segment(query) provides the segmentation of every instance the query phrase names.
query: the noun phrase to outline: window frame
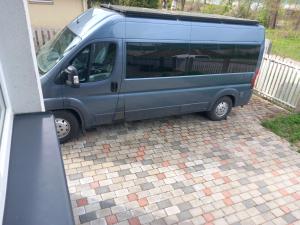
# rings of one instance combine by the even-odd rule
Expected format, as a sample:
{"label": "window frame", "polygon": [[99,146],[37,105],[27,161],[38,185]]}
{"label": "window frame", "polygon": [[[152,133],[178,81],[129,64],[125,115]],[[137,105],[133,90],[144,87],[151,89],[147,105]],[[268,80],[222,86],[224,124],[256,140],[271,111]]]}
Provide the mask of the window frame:
{"label": "window frame", "polygon": [[27,1],[31,4],[47,4],[51,5],[54,4],[54,0],[29,0]]}
{"label": "window frame", "polygon": [[2,140],[2,136],[4,127],[6,111],[7,106],[5,102],[4,96],[1,85],[0,86],[0,144]]}

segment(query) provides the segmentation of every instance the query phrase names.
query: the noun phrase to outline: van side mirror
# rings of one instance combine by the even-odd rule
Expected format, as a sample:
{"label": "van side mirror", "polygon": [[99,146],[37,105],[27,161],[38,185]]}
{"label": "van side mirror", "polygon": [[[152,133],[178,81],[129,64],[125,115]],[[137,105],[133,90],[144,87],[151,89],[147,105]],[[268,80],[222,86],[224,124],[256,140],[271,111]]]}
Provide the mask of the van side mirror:
{"label": "van side mirror", "polygon": [[71,87],[75,88],[79,88],[80,86],[79,76],[78,73],[77,69],[73,66],[71,66],[71,65],[67,67],[64,71],[65,74],[67,75],[66,84]]}

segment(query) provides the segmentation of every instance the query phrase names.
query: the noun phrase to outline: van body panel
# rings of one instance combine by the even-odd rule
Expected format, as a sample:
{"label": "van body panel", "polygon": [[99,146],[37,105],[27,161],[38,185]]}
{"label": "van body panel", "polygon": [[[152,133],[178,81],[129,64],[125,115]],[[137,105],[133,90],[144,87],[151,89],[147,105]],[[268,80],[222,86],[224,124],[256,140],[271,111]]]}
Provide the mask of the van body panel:
{"label": "van body panel", "polygon": [[[67,109],[75,111],[81,117],[83,128],[89,128],[97,125],[111,123],[118,120],[136,120],[210,110],[220,97],[229,96],[233,99],[234,106],[240,106],[248,103],[252,94],[251,81],[255,73],[254,71],[248,72],[200,74],[164,77],[142,78],[130,78],[126,76],[127,60],[127,43],[170,43],[187,44],[190,51],[192,44],[216,44],[257,45],[261,48],[257,62],[257,69],[261,65],[264,47],[264,27],[257,25],[240,25],[172,20],[127,17],[119,13],[105,9],[91,9],[69,24],[68,28],[80,37],[80,42],[66,53],[63,57],[51,70],[41,77],[42,87],[45,100],[46,110],[54,110]],[[117,52],[113,71],[107,79],[99,81],[81,83],[79,88],[74,88],[62,83],[55,83],[62,71],[70,65],[71,60],[82,50],[87,46],[98,42],[113,42],[117,44]],[[203,55],[176,55],[177,58],[184,57],[188,58],[189,62],[191,57],[198,57],[198,61],[202,63],[210,57]],[[117,83],[117,90],[112,91],[112,83]],[[190,68],[187,63],[184,68]]]}
{"label": "van body panel", "polygon": [[190,40],[190,36],[191,28],[190,22],[175,21],[161,20],[146,19],[134,18],[126,18],[126,32],[125,37],[127,40],[132,39],[145,39],[149,41],[154,40],[158,40],[162,41],[171,40],[182,41],[186,42]]}
{"label": "van body panel", "polygon": [[[192,112],[203,111],[209,110],[211,106],[211,102],[215,102],[214,100],[225,95],[233,96],[237,99],[249,96],[244,93],[247,89],[250,93],[250,83],[253,73],[249,73],[247,74],[227,74],[225,79],[223,75],[203,75],[184,77],[179,77],[144,79],[125,79],[122,87],[121,94],[125,96],[125,119],[133,119],[140,113],[139,118],[150,118],[160,116],[163,114],[169,115]],[[240,102],[243,102],[247,100],[236,101],[238,107]]]}
{"label": "van body panel", "polygon": [[212,24],[196,23],[191,23],[191,34],[190,39],[192,43],[194,42],[198,43],[199,42],[203,42],[207,43],[207,42],[230,43],[234,43],[261,44],[264,40],[264,31],[261,27],[257,26],[233,25]]}
{"label": "van body panel", "polygon": [[97,9],[89,9],[89,10],[79,16],[73,21],[68,25],[69,29],[79,36],[84,37],[92,28],[97,26],[100,22],[108,18],[109,17],[116,15],[115,13],[105,10]]}
{"label": "van body panel", "polygon": [[63,109],[64,107],[64,100],[61,96],[61,98],[44,98],[44,102],[45,106],[46,109],[51,111],[54,110]]}

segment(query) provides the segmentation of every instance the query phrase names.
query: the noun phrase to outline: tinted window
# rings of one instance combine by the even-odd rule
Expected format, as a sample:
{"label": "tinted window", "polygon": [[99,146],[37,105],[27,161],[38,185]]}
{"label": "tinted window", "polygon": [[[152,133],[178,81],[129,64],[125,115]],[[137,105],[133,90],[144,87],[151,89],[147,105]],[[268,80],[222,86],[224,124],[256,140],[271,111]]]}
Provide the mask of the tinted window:
{"label": "tinted window", "polygon": [[236,45],[235,48],[235,53],[233,58],[232,59],[227,72],[231,73],[246,72],[254,72],[256,68],[259,55],[260,51],[260,46],[258,45]]}
{"label": "tinted window", "polygon": [[260,46],[254,45],[240,45],[218,44],[191,44],[190,55],[189,69],[188,74],[191,75],[212,74],[231,73],[250,72],[254,72],[256,67],[260,49]]}
{"label": "tinted window", "polygon": [[164,43],[127,43],[127,78],[167,77],[172,76],[181,76],[185,74],[188,56],[188,44]]}
{"label": "tinted window", "polygon": [[84,82],[88,81],[87,80],[88,71],[89,63],[90,52],[91,46],[87,46],[75,57],[71,63],[77,70],[79,75],[79,79],[81,83]]}
{"label": "tinted window", "polygon": [[127,78],[167,77],[172,76],[197,75],[208,74],[238,73],[243,72],[254,72],[255,70],[260,50],[260,45],[241,45],[219,44],[189,44],[157,43],[127,43]]}
{"label": "tinted window", "polygon": [[79,78],[81,83],[86,82],[93,82],[103,80],[109,77],[113,69],[114,64],[116,55],[116,44],[112,43],[107,43],[97,43],[86,47],[72,60],[71,65],[75,66],[79,74]]}

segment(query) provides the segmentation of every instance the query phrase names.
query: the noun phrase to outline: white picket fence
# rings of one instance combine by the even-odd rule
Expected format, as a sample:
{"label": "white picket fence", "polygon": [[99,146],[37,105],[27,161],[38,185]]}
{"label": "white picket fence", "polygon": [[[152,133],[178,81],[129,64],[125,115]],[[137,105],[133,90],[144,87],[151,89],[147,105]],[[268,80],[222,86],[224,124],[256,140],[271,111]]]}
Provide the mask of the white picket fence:
{"label": "white picket fence", "polygon": [[256,93],[284,107],[293,111],[300,112],[300,64],[294,61],[276,56],[265,54],[263,60],[262,65],[254,88]]}
{"label": "white picket fence", "polygon": [[58,29],[42,28],[32,28],[33,35],[33,39],[35,47],[36,53],[40,48],[40,47],[44,45],[44,44],[55,36],[59,31]]}

